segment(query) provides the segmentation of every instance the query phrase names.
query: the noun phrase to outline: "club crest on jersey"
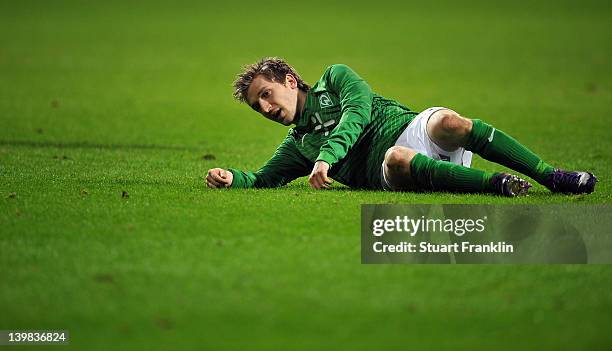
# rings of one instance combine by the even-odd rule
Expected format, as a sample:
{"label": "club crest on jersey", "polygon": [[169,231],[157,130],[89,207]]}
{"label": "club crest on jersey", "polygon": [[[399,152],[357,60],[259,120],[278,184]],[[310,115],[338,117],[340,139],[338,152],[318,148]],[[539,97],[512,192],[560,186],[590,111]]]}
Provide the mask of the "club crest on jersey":
{"label": "club crest on jersey", "polygon": [[328,93],[324,93],[319,96],[320,107],[323,108],[330,107],[334,104],[333,103]]}

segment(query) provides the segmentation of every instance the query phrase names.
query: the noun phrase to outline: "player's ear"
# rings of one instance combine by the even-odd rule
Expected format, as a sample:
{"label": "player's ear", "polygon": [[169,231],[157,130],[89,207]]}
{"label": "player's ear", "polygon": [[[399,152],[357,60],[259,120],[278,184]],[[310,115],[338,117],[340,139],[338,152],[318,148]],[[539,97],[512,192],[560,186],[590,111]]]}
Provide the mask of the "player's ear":
{"label": "player's ear", "polygon": [[287,74],[286,77],[285,84],[289,87],[293,89],[297,88],[297,81],[293,75],[289,74]]}

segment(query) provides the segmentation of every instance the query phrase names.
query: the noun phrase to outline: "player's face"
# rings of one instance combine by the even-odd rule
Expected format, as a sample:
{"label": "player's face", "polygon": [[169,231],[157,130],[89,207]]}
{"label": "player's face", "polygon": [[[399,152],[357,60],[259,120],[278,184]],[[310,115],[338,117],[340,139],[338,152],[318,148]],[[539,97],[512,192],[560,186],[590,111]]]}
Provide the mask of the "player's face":
{"label": "player's face", "polygon": [[286,75],[285,81],[281,83],[268,80],[263,75],[258,75],[251,83],[247,91],[247,101],[250,106],[265,117],[269,119],[287,126],[293,122],[296,114],[298,93],[297,82],[292,75]]}

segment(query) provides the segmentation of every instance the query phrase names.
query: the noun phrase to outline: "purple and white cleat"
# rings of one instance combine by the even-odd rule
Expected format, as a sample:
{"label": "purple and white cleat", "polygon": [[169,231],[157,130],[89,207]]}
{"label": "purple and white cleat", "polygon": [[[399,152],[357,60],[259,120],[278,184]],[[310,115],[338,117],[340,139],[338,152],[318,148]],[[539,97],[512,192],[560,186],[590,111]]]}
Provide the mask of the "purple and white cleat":
{"label": "purple and white cleat", "polygon": [[593,192],[597,181],[595,175],[589,172],[581,172],[567,171],[559,169],[555,169],[548,177],[547,188],[553,192],[557,192],[571,194],[588,194]]}
{"label": "purple and white cleat", "polygon": [[509,197],[514,197],[527,195],[528,190],[533,186],[530,183],[522,179],[517,176],[506,173],[500,173],[492,177],[491,181],[494,189],[494,193],[504,196]]}

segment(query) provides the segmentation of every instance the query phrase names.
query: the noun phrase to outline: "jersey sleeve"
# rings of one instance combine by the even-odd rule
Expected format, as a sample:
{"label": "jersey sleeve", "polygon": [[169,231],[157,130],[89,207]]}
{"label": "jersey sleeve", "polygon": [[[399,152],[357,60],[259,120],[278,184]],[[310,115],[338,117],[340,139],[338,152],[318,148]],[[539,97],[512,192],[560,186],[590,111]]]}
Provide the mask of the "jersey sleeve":
{"label": "jersey sleeve", "polygon": [[309,174],[312,168],[313,164],[300,153],[295,144],[295,139],[290,134],[279,146],[271,158],[267,161],[265,165],[255,172],[243,171],[231,168],[229,170],[233,175],[232,188],[269,188],[282,186],[297,178]]}
{"label": "jersey sleeve", "polygon": [[321,160],[326,162],[331,166],[345,157],[351,147],[359,137],[365,127],[371,120],[371,109],[373,98],[373,93],[369,85],[350,68],[348,66],[340,64],[336,64],[329,67],[324,74],[323,78],[328,89],[336,93],[340,98],[340,102],[342,115],[338,124],[334,129],[329,139],[321,146],[317,161]]}

